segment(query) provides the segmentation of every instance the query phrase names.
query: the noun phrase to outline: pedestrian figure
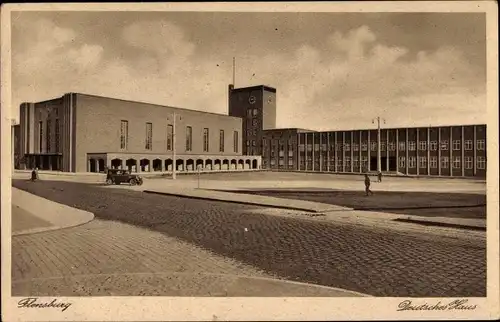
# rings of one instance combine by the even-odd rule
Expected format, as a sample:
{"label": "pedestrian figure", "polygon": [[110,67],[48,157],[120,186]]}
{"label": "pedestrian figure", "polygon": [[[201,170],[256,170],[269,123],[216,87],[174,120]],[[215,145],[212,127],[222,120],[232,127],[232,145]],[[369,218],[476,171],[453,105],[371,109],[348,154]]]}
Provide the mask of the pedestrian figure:
{"label": "pedestrian figure", "polygon": [[31,181],[35,181],[38,180],[38,168],[36,167],[32,170],[31,177]]}
{"label": "pedestrian figure", "polygon": [[378,178],[378,182],[382,182],[382,175],[381,171],[378,171],[378,175],[377,173]]}
{"label": "pedestrian figure", "polygon": [[373,195],[373,193],[370,189],[370,179],[368,175],[369,174],[365,174],[365,188],[366,196],[371,195]]}

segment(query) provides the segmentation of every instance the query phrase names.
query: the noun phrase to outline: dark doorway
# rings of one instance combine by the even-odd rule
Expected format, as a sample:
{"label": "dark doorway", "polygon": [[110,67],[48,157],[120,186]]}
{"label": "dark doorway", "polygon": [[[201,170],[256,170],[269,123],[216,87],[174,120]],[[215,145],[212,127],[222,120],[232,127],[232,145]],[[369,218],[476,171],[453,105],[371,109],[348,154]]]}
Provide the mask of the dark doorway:
{"label": "dark doorway", "polygon": [[381,171],[388,171],[387,166],[387,157],[381,157]]}
{"label": "dark doorway", "polygon": [[96,166],[96,160],[92,159],[89,160],[90,170],[89,168],[90,172],[97,172],[96,169],[97,171]]}
{"label": "dark doorway", "polygon": [[369,171],[376,171],[377,169],[377,157],[371,157],[370,160]]}
{"label": "dark doorway", "polygon": [[101,173],[105,172],[106,169],[104,168],[106,167],[105,162],[103,159],[98,159],[98,165],[100,174]]}
{"label": "dark doorway", "polygon": [[54,171],[61,171],[61,167],[60,156],[51,156],[51,169]]}
{"label": "dark doorway", "polygon": [[397,161],[396,157],[389,157],[389,171],[395,171],[399,170],[397,168]]}

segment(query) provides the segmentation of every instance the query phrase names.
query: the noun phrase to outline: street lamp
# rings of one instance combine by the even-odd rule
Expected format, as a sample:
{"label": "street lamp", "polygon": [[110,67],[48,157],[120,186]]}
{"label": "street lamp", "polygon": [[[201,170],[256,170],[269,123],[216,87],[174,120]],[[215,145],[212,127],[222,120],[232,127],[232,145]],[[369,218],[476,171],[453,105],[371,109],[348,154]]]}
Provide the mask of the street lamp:
{"label": "street lamp", "polygon": [[[173,121],[172,132],[172,162],[173,160],[172,167],[172,179],[175,180],[176,178],[176,121],[177,115],[174,111],[172,117]],[[180,121],[182,118],[183,117],[179,117]],[[168,117],[167,120],[168,122]]]}
{"label": "street lamp", "polygon": [[377,172],[381,172],[381,131],[380,124],[381,120],[385,125],[386,123],[385,119],[380,119],[382,118],[378,117],[372,120],[372,124],[374,124],[376,120],[377,124]]}

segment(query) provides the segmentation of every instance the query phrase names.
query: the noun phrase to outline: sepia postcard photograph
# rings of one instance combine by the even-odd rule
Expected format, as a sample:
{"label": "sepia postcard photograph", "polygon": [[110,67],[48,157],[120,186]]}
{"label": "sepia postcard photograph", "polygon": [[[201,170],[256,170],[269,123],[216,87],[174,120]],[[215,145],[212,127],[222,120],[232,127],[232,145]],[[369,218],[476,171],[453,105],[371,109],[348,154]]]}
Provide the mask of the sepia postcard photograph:
{"label": "sepia postcard photograph", "polygon": [[371,2],[152,3],[6,4],[1,8],[1,147],[2,321],[155,321],[499,319],[498,113],[498,10],[495,1],[401,1]]}

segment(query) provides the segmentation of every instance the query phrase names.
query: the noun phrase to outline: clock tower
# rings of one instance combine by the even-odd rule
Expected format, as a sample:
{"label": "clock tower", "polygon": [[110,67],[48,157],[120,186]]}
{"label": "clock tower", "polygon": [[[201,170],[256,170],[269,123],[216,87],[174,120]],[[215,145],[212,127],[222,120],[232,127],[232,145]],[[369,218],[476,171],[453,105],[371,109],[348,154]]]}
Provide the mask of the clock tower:
{"label": "clock tower", "polygon": [[272,129],[276,127],[276,89],[264,85],[234,89],[230,84],[229,89],[229,115],[242,118],[242,131],[243,155],[262,155],[262,148],[263,130]]}

